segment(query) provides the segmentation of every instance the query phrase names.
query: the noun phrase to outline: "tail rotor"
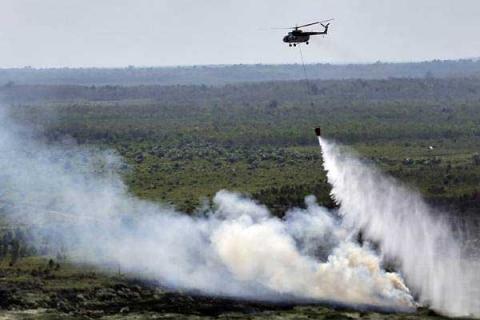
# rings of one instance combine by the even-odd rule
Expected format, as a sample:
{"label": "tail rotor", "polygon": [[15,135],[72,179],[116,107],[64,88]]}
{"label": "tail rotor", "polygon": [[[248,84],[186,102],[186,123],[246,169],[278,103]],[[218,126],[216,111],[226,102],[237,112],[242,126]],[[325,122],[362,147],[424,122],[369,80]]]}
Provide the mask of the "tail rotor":
{"label": "tail rotor", "polygon": [[327,32],[329,27],[330,23],[325,24],[321,23],[322,27],[323,27],[325,32]]}

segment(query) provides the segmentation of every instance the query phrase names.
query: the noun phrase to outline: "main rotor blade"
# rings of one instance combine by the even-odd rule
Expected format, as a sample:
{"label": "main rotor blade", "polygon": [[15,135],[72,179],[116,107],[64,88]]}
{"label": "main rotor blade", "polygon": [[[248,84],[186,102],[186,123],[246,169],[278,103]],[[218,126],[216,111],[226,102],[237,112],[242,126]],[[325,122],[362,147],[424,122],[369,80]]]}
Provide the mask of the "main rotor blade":
{"label": "main rotor blade", "polygon": [[333,18],[331,19],[323,20],[316,22],[303,25],[297,27],[297,28],[301,28],[314,25],[323,23],[335,20]]}
{"label": "main rotor blade", "polygon": [[301,28],[313,25],[319,24],[321,22],[313,22],[315,23],[311,23],[303,25],[297,26],[297,28]]}
{"label": "main rotor blade", "polygon": [[271,28],[268,30],[286,30],[299,29],[305,27],[328,22],[335,20],[334,18],[330,18],[332,19],[328,19],[319,21],[316,22],[303,25],[291,27]]}
{"label": "main rotor blade", "polygon": [[285,27],[281,28],[270,28],[270,30],[289,30],[296,29],[296,27]]}
{"label": "main rotor blade", "polygon": [[336,20],[333,18],[331,18],[329,19],[319,21],[319,23],[324,23]]}

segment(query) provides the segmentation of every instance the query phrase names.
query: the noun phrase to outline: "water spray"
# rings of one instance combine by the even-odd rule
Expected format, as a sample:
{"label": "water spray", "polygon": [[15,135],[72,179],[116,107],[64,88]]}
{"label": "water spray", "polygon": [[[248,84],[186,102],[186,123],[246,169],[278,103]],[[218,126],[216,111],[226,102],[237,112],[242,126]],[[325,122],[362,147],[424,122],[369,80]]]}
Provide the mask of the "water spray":
{"label": "water spray", "polygon": [[319,140],[328,181],[332,187],[331,196],[340,207],[339,212],[344,226],[362,233],[365,238],[378,244],[380,254],[384,259],[395,264],[409,287],[418,298],[420,303],[446,315],[476,317],[480,316],[480,276],[478,272],[479,262],[463,254],[459,241],[454,235],[451,227],[445,217],[429,207],[417,192],[363,162],[351,152],[321,137],[320,128],[316,128],[315,132]]}

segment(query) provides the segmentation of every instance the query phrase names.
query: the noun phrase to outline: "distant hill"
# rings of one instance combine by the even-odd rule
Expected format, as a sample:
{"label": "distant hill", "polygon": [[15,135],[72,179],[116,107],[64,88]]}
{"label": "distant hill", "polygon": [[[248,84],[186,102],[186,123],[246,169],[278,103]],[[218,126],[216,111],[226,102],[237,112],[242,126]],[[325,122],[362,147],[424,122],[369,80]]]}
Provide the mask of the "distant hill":
{"label": "distant hill", "polygon": [[[0,69],[0,85],[23,84],[32,84],[55,85],[61,84],[82,85],[120,85],[124,86],[147,85],[198,85],[202,84],[215,86],[233,83],[271,81],[302,80],[304,76],[302,65],[297,64],[287,65],[224,65],[177,67],[156,67],[98,68],[60,68],[38,69],[28,67],[20,68]],[[335,65],[331,64],[315,64],[307,65],[308,77],[312,79],[327,79],[331,80],[346,79],[375,79],[398,78],[435,78],[476,77],[480,76],[480,59],[470,59],[468,60],[444,61],[436,60],[428,62],[406,63],[386,63]]]}

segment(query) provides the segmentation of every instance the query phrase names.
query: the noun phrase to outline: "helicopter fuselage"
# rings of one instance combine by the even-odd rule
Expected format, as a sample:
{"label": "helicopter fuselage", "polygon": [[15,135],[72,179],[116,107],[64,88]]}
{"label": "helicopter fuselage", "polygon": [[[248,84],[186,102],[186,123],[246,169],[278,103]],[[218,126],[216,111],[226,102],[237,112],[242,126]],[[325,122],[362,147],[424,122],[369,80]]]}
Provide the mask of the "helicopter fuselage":
{"label": "helicopter fuselage", "polygon": [[325,25],[321,25],[325,27],[324,31],[318,32],[308,32],[301,30],[297,28],[290,32],[283,38],[283,42],[287,43],[291,46],[296,46],[296,44],[300,43],[304,43],[308,44],[311,36],[318,35],[326,35],[328,31],[328,28],[329,24]]}
{"label": "helicopter fuselage", "polygon": [[310,38],[310,35],[302,33],[300,34],[294,34],[293,32],[289,32],[283,39],[283,42],[288,43],[299,43],[308,42]]}

